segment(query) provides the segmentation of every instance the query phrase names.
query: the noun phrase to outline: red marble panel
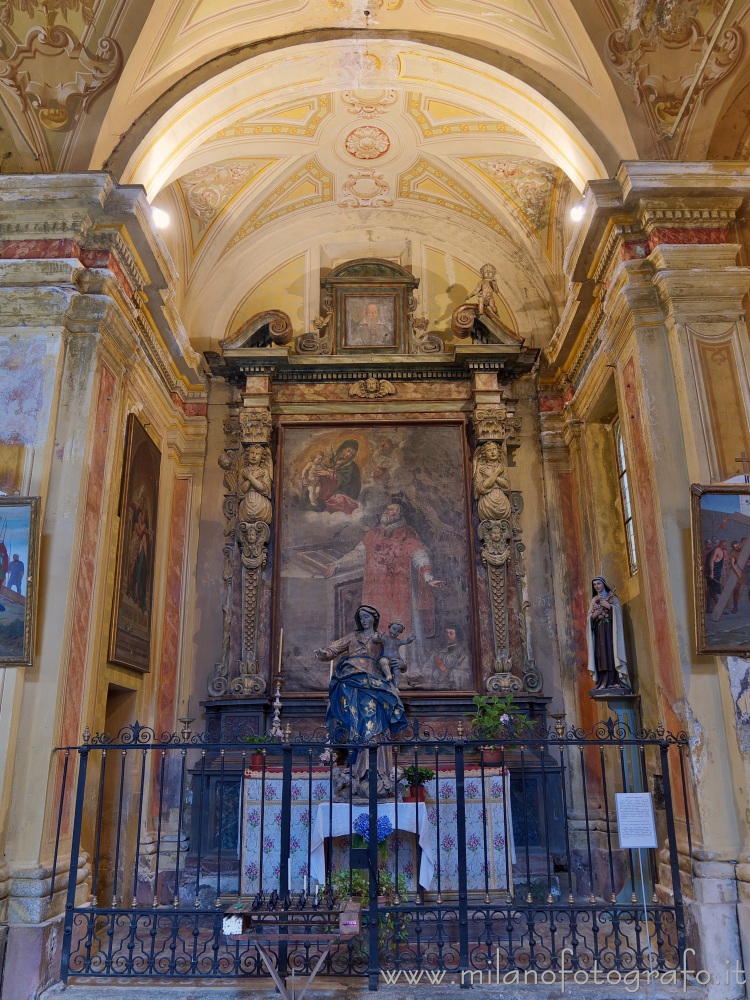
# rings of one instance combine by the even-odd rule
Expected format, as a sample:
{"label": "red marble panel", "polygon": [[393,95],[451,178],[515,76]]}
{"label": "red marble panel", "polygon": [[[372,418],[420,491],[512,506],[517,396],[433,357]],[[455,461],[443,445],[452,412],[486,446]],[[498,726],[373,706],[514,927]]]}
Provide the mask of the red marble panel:
{"label": "red marble panel", "polygon": [[[187,532],[187,521],[190,493],[190,479],[175,476],[169,534],[170,540],[167,565],[164,613],[155,724],[157,736],[175,731],[176,726],[182,596],[184,572],[184,561]],[[170,780],[175,775],[178,759],[172,756],[165,760],[165,783],[162,791],[161,760],[154,754],[152,765],[154,772],[150,815],[156,819],[160,811],[172,805],[174,796],[170,792]]]}
{"label": "red marble panel", "polygon": [[[107,450],[109,443],[115,384],[115,376],[105,366],[100,369],[99,387],[93,423],[94,433],[88,467],[79,558],[75,575],[70,645],[67,664],[63,665],[65,673],[62,701],[61,745],[79,744],[82,733],[86,666],[98,549],[98,542],[101,536]],[[63,819],[63,836],[68,834],[72,815],[69,807]],[[72,805],[72,794],[67,801]]]}
{"label": "red marble panel", "polygon": [[572,395],[572,388],[562,393],[540,394],[539,399],[539,408],[540,412],[557,412],[563,410],[566,403]]}
{"label": "red marble panel", "polygon": [[0,259],[33,259],[80,258],[80,247],[76,241],[69,239],[41,239],[37,240],[4,240],[0,242]]}
{"label": "red marble panel", "polygon": [[588,620],[588,582],[583,578],[580,515],[580,498],[577,477],[573,472],[560,472],[557,476],[561,524],[564,547],[565,566],[570,604],[569,612],[575,659],[575,679],[580,715],[580,724],[587,729],[591,728],[597,720],[596,706],[589,695],[593,682],[587,666],[588,654],[586,631]]}
{"label": "red marble panel", "polygon": [[652,251],[655,247],[662,244],[671,245],[710,245],[723,244],[728,242],[727,228],[656,227],[650,234],[647,241],[648,252]]}
{"label": "red marble panel", "polygon": [[632,469],[635,486],[636,510],[647,559],[643,559],[643,571],[647,586],[647,598],[652,611],[654,625],[652,639],[655,651],[654,666],[658,671],[657,693],[661,703],[662,717],[667,728],[675,733],[683,728],[672,707],[682,692],[677,690],[675,678],[679,673],[679,664],[675,663],[673,646],[671,640],[671,626],[665,582],[669,579],[668,567],[664,564],[660,542],[661,536],[660,520],[654,500],[656,486],[651,473],[646,435],[638,399],[635,360],[631,354],[623,369],[623,391],[632,453],[629,457],[628,468]]}
{"label": "red marble panel", "polygon": [[207,416],[207,403],[203,402],[186,402],[176,393],[171,393],[172,402],[179,407],[188,417],[197,416]]}
{"label": "red marble panel", "polygon": [[40,239],[38,240],[5,240],[0,242],[0,259],[78,259],[86,268],[107,268],[112,272],[128,297],[132,300],[133,290],[117,260],[111,252],[105,249],[82,249],[77,241],[69,239]]}
{"label": "red marble panel", "polygon": [[166,586],[156,721],[157,733],[170,732],[174,729],[176,704],[184,561],[187,532],[187,516],[190,492],[190,479],[175,477],[170,528],[170,541],[167,565]]}

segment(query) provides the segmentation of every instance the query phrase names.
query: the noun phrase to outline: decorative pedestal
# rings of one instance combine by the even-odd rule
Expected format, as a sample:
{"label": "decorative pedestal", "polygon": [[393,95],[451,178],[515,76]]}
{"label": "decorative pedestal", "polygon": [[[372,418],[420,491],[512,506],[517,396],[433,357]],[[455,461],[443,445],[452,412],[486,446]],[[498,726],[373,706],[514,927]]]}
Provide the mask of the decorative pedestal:
{"label": "decorative pedestal", "polygon": [[[641,865],[646,895],[646,902],[650,902],[653,892],[654,880],[650,853],[644,850],[630,850],[630,866],[635,875],[632,881],[629,875],[617,896],[617,902],[624,904],[631,903],[635,897],[640,904],[644,903],[641,879]],[[640,697],[632,693],[613,694],[610,689],[604,689],[600,695],[595,691],[590,695],[594,700],[605,701],[610,711],[616,716],[618,724],[624,729],[627,734],[634,735],[640,728]],[[637,747],[631,744],[623,744],[623,792],[628,793],[640,793],[648,791],[642,764]]]}

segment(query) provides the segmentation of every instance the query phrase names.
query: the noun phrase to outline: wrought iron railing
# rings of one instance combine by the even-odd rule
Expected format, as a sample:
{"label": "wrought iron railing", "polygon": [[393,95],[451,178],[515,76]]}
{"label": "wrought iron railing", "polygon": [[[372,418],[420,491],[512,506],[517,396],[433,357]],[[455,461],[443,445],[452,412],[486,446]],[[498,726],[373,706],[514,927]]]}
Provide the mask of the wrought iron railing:
{"label": "wrought iron railing", "polygon": [[[161,736],[136,724],[111,737],[104,733],[59,751],[63,756],[55,863],[71,849],[61,976],[184,978],[266,976],[251,935],[232,937],[224,934],[224,912],[243,907],[269,926],[291,910],[310,938],[281,939],[274,952],[280,974],[309,972],[319,958],[315,936],[338,898],[354,896],[362,900],[363,934],[332,948],[321,974],[368,976],[371,989],[400,975],[470,983],[519,970],[522,976],[569,972],[677,969],[686,945],[677,844],[690,839],[684,735],[630,731],[613,720],[585,733],[559,723],[547,733],[508,733],[491,743],[414,725],[396,742],[380,741],[357,747],[329,743],[325,730],[253,745],[237,730],[219,742],[189,731]],[[661,852],[619,849],[614,804],[615,793],[653,790]],[[90,893],[82,901],[78,873],[85,850],[90,856]],[[402,774],[411,767],[424,783],[409,802]],[[70,838],[64,836],[69,809],[73,811]]]}

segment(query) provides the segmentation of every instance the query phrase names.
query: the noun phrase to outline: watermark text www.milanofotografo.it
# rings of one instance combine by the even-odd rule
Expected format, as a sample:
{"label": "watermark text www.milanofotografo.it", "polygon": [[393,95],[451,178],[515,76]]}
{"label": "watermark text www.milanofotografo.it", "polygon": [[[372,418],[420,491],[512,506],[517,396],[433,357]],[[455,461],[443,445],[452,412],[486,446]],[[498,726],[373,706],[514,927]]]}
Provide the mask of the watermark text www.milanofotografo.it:
{"label": "watermark text www.milanofotografo.it", "polygon": [[442,985],[496,986],[503,985],[556,985],[562,993],[574,991],[576,987],[590,984],[601,985],[623,985],[626,992],[634,993],[650,982],[671,986],[681,986],[684,993],[694,983],[700,985],[719,984],[746,985],[746,974],[737,961],[732,968],[727,961],[723,976],[712,975],[706,970],[689,969],[689,956],[695,956],[695,951],[689,947],[685,950],[681,966],[666,971],[633,969],[625,971],[602,969],[595,960],[590,969],[574,969],[572,965],[573,951],[567,948],[560,953],[560,970],[502,970],[500,953],[496,952],[494,959],[484,969],[447,971],[443,970],[381,970],[380,975],[386,985],[433,986]]}

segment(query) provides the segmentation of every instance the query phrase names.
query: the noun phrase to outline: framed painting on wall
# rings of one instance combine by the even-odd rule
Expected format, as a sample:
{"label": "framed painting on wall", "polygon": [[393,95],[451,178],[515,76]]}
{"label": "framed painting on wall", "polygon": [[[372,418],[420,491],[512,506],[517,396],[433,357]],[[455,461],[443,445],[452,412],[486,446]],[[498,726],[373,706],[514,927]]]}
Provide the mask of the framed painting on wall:
{"label": "framed painting on wall", "polygon": [[380,613],[379,629],[384,632],[396,621],[403,624],[402,638],[414,638],[399,649],[406,666],[400,677],[400,691],[474,691],[473,559],[465,427],[459,420],[436,423],[361,423],[349,425],[281,424],[280,508],[276,539],[277,621],[283,632],[282,667],[286,691],[327,691],[331,665],[316,660],[313,651],[355,630],[354,613],[360,604],[373,605]]}
{"label": "framed painting on wall", "polygon": [[154,559],[158,513],[159,476],[161,456],[160,452],[136,417],[131,413],[127,423],[120,510],[115,594],[110,637],[109,660],[117,664],[146,672],[150,669],[154,576]]}
{"label": "framed painting on wall", "polygon": [[40,497],[1,497],[0,502],[0,667],[32,665],[35,626],[36,584],[38,574]]}
{"label": "framed painting on wall", "polygon": [[740,656],[750,655],[750,484],[691,486],[691,498],[698,654],[730,653]]}

